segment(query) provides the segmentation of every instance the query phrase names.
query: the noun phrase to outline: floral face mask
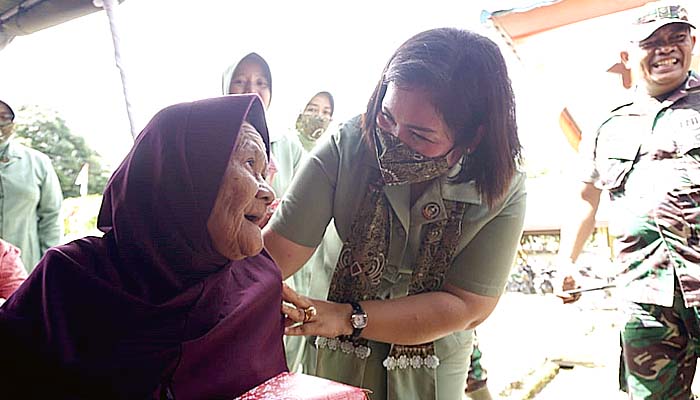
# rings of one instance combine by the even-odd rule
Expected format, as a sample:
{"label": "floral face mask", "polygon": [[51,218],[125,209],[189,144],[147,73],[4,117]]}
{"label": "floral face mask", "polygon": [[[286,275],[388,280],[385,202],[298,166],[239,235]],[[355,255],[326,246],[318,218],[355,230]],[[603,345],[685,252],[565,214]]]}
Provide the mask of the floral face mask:
{"label": "floral face mask", "polygon": [[392,134],[384,132],[377,128],[375,132],[375,142],[380,171],[386,185],[395,185],[417,183],[427,181],[441,176],[447,173],[450,168],[446,155],[431,158],[423,155],[413,150],[402,142]]}
{"label": "floral face mask", "polygon": [[330,119],[326,117],[310,114],[303,114],[303,113],[298,116],[296,123],[296,128],[298,132],[306,138],[313,141],[318,140],[325,131],[330,123]]}

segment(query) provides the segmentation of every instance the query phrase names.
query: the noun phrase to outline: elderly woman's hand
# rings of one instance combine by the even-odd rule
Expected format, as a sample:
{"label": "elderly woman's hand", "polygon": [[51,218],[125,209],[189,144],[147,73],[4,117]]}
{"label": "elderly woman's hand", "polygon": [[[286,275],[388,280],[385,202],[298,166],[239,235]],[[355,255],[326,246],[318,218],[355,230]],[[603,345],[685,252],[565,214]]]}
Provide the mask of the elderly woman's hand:
{"label": "elderly woman's hand", "polygon": [[283,297],[282,311],[286,318],[285,323],[285,334],[292,336],[307,336],[311,335],[331,338],[342,335],[350,335],[353,330],[350,321],[350,316],[353,308],[348,304],[337,303],[315,299],[311,299],[300,295],[283,283],[282,297]]}

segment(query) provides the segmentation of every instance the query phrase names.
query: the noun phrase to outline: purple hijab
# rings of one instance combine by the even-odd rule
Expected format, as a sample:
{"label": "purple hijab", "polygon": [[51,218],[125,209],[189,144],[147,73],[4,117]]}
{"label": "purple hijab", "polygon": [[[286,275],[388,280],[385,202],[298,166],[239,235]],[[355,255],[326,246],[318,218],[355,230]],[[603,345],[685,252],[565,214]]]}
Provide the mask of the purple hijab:
{"label": "purple hijab", "polygon": [[233,398],[286,369],[282,340],[281,291],[281,272],[266,253],[232,262],[214,250],[205,226],[244,119],[256,127],[269,150],[269,142],[262,104],[255,94],[216,98],[171,106],[158,113],[137,139],[133,149],[114,173],[105,191],[97,225],[105,234],[103,238],[88,237],[49,250],[32,274],[0,310],[0,391],[27,398],[45,395],[51,398],[171,398],[180,399]]}

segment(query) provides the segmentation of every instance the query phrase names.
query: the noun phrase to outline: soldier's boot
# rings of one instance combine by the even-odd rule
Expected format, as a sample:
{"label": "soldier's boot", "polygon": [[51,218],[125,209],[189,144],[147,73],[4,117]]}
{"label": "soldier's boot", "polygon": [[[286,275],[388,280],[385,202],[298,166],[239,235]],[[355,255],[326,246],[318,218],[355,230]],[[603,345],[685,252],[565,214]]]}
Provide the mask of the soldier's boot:
{"label": "soldier's boot", "polygon": [[473,391],[465,391],[467,399],[474,400],[493,400],[493,398],[490,393],[488,386],[485,385]]}

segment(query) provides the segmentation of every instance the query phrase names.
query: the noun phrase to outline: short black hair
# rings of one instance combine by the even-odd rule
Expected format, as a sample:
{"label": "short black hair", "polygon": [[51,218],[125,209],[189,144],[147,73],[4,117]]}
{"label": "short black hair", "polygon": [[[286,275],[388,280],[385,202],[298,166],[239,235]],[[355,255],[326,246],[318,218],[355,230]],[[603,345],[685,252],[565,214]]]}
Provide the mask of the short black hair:
{"label": "short black hair", "polygon": [[479,129],[484,131],[481,141],[473,152],[463,159],[461,171],[452,180],[457,183],[475,181],[477,188],[491,207],[507,193],[512,179],[521,160],[521,146],[517,132],[514,94],[505,61],[497,45],[491,40],[474,32],[452,28],[439,28],[417,34],[400,46],[388,62],[370,99],[364,116],[362,129],[367,143],[372,146],[376,123],[376,118],[389,83],[395,83],[398,87],[425,89],[430,97],[430,101],[449,127],[456,133],[455,144],[459,147],[466,147],[476,136]]}

